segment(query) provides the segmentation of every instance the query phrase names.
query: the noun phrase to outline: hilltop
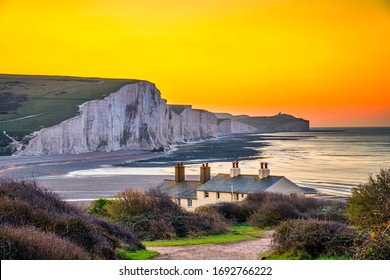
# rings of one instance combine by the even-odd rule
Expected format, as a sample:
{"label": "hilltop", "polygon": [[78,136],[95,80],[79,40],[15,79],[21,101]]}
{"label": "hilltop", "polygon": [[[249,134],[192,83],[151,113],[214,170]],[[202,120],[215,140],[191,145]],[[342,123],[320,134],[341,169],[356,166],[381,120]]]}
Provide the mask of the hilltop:
{"label": "hilltop", "polygon": [[309,131],[309,121],[301,118],[297,118],[291,115],[279,113],[279,114],[272,116],[257,116],[239,115],[235,116],[227,113],[214,113],[218,118],[220,122],[224,120],[230,120],[242,123],[252,127],[257,131],[262,132],[274,132],[297,131]]}
{"label": "hilltop", "polygon": [[[0,132],[6,131],[9,136],[21,141],[24,136],[45,127],[50,127],[58,124],[65,120],[77,115],[80,105],[88,101],[101,99],[116,91],[126,84],[137,82],[137,80],[125,79],[113,79],[91,78],[60,76],[41,76],[0,74]],[[5,147],[10,143],[10,139],[1,133],[0,136],[0,155],[1,153],[1,147]]]}

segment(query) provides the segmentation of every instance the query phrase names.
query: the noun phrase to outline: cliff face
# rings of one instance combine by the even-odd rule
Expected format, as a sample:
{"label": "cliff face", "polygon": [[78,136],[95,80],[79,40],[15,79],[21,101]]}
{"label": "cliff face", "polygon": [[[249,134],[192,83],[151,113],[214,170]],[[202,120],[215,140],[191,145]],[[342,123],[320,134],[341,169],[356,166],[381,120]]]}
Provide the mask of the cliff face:
{"label": "cliff face", "polygon": [[256,132],[257,130],[255,127],[236,121],[232,119],[218,119],[218,135],[227,135],[235,133],[245,133]]}
{"label": "cliff face", "polygon": [[256,117],[238,116],[231,116],[230,119],[236,123],[240,123],[242,128],[244,124],[253,129],[257,132],[284,132],[305,131],[309,131],[310,127],[309,121],[289,115],[285,114],[280,114],[273,116]]}
{"label": "cliff face", "polygon": [[87,102],[81,105],[79,115],[63,122],[58,125],[40,130],[34,133],[28,143],[18,154],[27,155],[68,154],[75,154],[94,151],[112,151],[121,149],[134,148],[157,149],[162,147],[166,148],[171,144],[185,141],[209,138],[217,136],[218,131],[217,118],[210,112],[199,110],[194,110],[189,106],[185,106],[181,112],[166,104],[166,100],[161,98],[160,93],[154,85],[148,82],[138,82],[138,83],[126,85],[116,92],[101,100]]}
{"label": "cliff face", "polygon": [[218,119],[216,115],[207,111],[194,109],[189,105],[167,105],[166,100],[162,99],[160,93],[154,84],[145,81],[141,81],[132,84],[128,84],[101,100],[90,101],[81,105],[78,115],[55,126],[42,129],[28,136],[28,143],[23,146],[19,146],[17,154],[28,155],[76,154],[97,151],[111,151],[134,148],[139,149],[154,149],[167,148],[172,144],[215,137],[219,135],[228,135],[234,133],[263,132],[290,131],[303,131],[309,129],[309,122],[289,115],[280,115],[272,117],[256,117],[223,115],[229,117]]}

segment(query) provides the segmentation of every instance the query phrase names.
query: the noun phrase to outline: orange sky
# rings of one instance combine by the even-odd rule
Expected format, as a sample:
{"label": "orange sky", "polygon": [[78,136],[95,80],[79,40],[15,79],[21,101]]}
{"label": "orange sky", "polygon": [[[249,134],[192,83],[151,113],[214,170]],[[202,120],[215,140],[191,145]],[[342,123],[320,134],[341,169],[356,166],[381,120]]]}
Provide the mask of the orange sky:
{"label": "orange sky", "polygon": [[153,81],[168,101],[177,104],[191,104],[196,108],[250,115],[272,115],[281,111],[311,120],[311,126],[390,126],[390,2],[385,0],[214,0],[142,0],[76,0],[60,1],[38,0],[0,0],[0,73],[37,74],[134,78]]}

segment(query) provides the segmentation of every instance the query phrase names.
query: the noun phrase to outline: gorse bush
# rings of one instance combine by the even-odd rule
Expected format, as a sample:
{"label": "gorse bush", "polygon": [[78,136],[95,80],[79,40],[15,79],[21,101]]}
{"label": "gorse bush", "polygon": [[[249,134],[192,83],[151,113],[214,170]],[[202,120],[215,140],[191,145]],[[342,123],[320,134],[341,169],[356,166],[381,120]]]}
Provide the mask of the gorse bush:
{"label": "gorse bush", "polygon": [[108,218],[117,222],[130,229],[137,234],[139,238],[146,240],[165,239],[169,239],[173,237],[181,237],[208,234],[222,233],[227,231],[228,225],[217,212],[189,213],[172,201],[170,197],[158,190],[151,189],[145,192],[134,190],[127,190],[117,195],[116,199],[111,203],[106,205],[103,210],[106,214]]}
{"label": "gorse bush", "polygon": [[367,228],[371,228],[381,226],[389,221],[390,221],[390,169],[385,170],[383,169],[375,176],[370,176],[366,182],[352,189],[352,195],[348,200],[347,210],[348,218],[356,225]]}
{"label": "gorse bush", "polygon": [[289,253],[309,258],[315,258],[321,255],[343,255],[352,256],[354,252],[354,245],[359,233],[355,230],[349,228],[344,224],[335,222],[312,220],[291,220],[282,222],[277,227],[273,236],[273,242],[274,250],[280,254]]}
{"label": "gorse bush", "polygon": [[390,260],[390,236],[385,230],[369,238],[365,239],[364,243],[357,247],[356,252],[353,257],[354,259],[363,260]]}
{"label": "gorse bush", "polygon": [[91,202],[87,209],[89,213],[97,217],[101,217],[108,216],[108,206],[112,204],[113,202],[112,200],[103,198],[101,198]]}
{"label": "gorse bush", "polygon": [[52,233],[42,231],[33,227],[19,227],[5,226],[0,228],[0,258],[3,260],[56,260],[89,259],[90,255],[85,250],[71,242]]}
{"label": "gorse bush", "polygon": [[59,199],[58,196],[48,191],[40,189],[34,182],[19,180],[0,180],[0,227],[11,226],[16,228],[25,227],[34,228],[38,231],[54,234],[59,238],[67,241],[85,250],[90,258],[99,259],[116,259],[115,249],[124,244],[135,249],[143,248],[137,237],[121,226],[91,216],[81,209],[73,206]]}

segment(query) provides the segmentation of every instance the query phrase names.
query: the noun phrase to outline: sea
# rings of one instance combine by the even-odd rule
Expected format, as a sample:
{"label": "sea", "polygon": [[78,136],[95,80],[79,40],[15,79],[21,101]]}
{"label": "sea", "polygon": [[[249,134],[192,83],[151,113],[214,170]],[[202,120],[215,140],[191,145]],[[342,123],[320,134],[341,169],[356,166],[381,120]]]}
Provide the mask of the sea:
{"label": "sea", "polygon": [[151,174],[172,176],[174,172],[173,166],[180,161],[186,166],[186,175],[193,178],[199,175],[199,168],[202,163],[209,163],[212,175],[220,173],[229,173],[233,161],[238,160],[242,174],[257,174],[260,167],[260,162],[267,162],[272,175],[284,176],[301,186],[315,189],[321,193],[343,197],[348,196],[352,188],[367,181],[368,176],[377,174],[382,169],[390,168],[390,127],[371,127],[367,128],[314,128],[306,132],[289,132],[238,134],[175,146],[169,151],[161,153],[154,159],[129,162],[116,166],[104,167],[100,170],[90,171],[100,173],[141,174],[146,175]]}

